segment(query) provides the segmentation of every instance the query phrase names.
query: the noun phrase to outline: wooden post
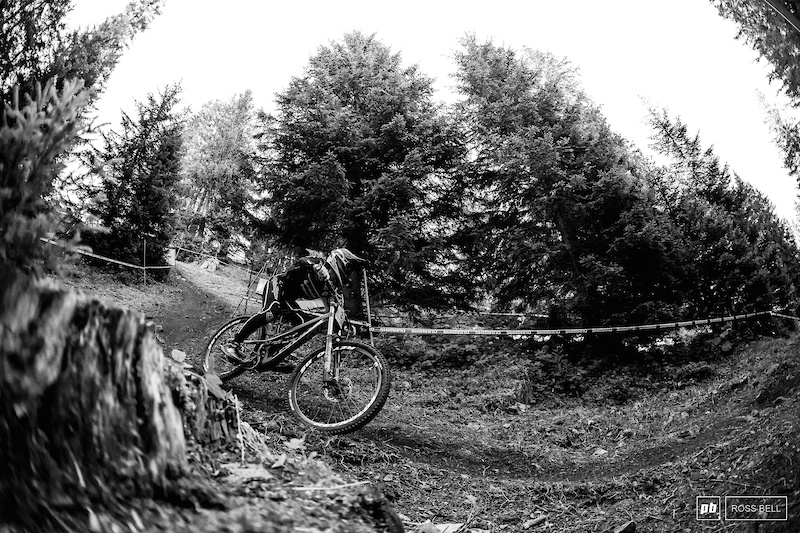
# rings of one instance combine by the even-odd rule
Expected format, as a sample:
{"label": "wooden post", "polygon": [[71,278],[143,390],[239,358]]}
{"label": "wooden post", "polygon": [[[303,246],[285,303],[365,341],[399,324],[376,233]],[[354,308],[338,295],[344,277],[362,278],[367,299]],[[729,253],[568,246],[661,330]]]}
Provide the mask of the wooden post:
{"label": "wooden post", "polygon": [[366,304],[366,308],[367,320],[369,331],[370,344],[374,347],[374,341],[372,328],[370,300],[369,293],[367,276],[366,269],[362,269],[364,286],[364,291]]}
{"label": "wooden post", "polygon": [[143,236],[143,268],[144,284],[145,288],[147,284],[146,273],[146,238],[147,237]]}

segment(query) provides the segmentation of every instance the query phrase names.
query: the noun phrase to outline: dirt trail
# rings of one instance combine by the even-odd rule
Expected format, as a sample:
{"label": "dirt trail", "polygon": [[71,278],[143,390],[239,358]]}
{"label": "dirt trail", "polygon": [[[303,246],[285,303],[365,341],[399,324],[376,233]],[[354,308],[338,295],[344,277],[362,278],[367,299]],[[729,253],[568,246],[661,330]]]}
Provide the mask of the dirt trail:
{"label": "dirt trail", "polygon": [[[739,493],[748,486],[761,486],[755,481],[742,482],[746,451],[763,448],[771,427],[753,425],[753,398],[761,384],[754,382],[730,394],[726,404],[714,405],[720,383],[708,383],[665,392],[616,408],[588,407],[578,402],[559,408],[515,412],[478,410],[462,390],[464,376],[453,378],[395,370],[395,387],[382,413],[364,429],[351,435],[329,438],[308,432],[288,415],[285,402],[286,375],[247,373],[230,384],[245,406],[244,417],[257,428],[284,437],[304,437],[307,446],[341,472],[379,487],[411,524],[429,520],[439,523],[471,521],[471,531],[528,531],[531,520],[548,515],[551,526],[564,531],[606,531],[637,515],[650,531],[699,531],[694,515],[694,499],[697,494]],[[184,280],[179,280],[180,296],[154,320],[162,325],[167,348],[178,347],[198,356],[215,328],[230,316],[235,300],[240,299],[247,283],[179,265]],[[800,402],[794,400],[758,407],[787,428],[785,436],[775,437],[794,442]],[[800,450],[788,450],[800,460]],[[781,531],[767,526],[762,531]],[[797,490],[786,481],[787,490]]]}
{"label": "dirt trail", "polygon": [[164,341],[166,353],[176,348],[186,352],[192,364],[199,362],[210,334],[220,324],[232,317],[232,307],[229,302],[198,287],[196,283],[191,282],[186,268],[179,263],[177,267],[177,283],[179,298],[175,299],[160,313],[149,317],[164,330],[157,333]]}
{"label": "dirt trail", "polygon": [[[250,445],[245,450],[231,443],[190,447],[189,471],[155,499],[139,499],[125,503],[125,509],[114,516],[96,507],[102,531],[121,531],[127,519],[130,531],[217,532],[244,533],[254,531],[293,533],[297,531],[340,533],[367,533],[376,531],[376,525],[391,523],[392,516],[385,508],[385,498],[360,484],[340,491],[299,491],[298,487],[348,485],[348,481],[306,452],[303,446],[286,447],[286,434],[274,431],[263,435],[272,457],[266,458]],[[186,362],[200,368],[206,343],[218,326],[231,318],[246,286],[240,278],[230,279],[207,272],[192,264],[178,263],[167,282],[150,282],[146,286],[136,280],[124,285],[111,273],[80,267],[61,280],[67,285],[107,303],[132,308],[153,322],[157,338],[168,354],[175,348],[187,353]],[[247,421],[252,421],[263,431],[263,420],[279,418],[288,420],[276,401],[271,415],[267,416],[268,407],[260,385],[248,397],[242,396]],[[257,375],[241,381],[245,386],[253,380],[263,386],[264,377]],[[137,528],[130,525],[131,519],[143,524]],[[239,464],[246,454],[246,465]],[[126,513],[137,513],[134,520]]]}
{"label": "dirt trail", "polygon": [[[185,351],[190,358],[197,358],[203,351],[210,331],[231,317],[246,287],[239,278],[230,280],[210,273],[194,265],[178,262],[169,281],[164,283],[151,281],[145,286],[139,278],[132,278],[129,273],[117,274],[89,268],[67,267],[58,280],[65,285],[106,303],[124,306],[141,313],[156,324],[156,334],[168,354],[175,348]],[[120,276],[126,277],[131,283],[120,283]],[[234,296],[237,290],[241,296]]]}
{"label": "dirt trail", "polygon": [[[462,440],[417,429],[408,425],[375,424],[359,434],[359,438],[399,446],[408,458],[451,469],[458,473],[476,474],[485,472],[487,468],[497,469],[501,476],[510,479],[536,477],[541,480],[582,481],[610,478],[671,462],[689,454],[695,453],[724,433],[742,427],[734,418],[727,417],[716,421],[704,432],[691,439],[631,451],[601,462],[548,464],[519,451],[488,447],[469,454],[461,453],[475,443],[474,439]],[[191,356],[202,356],[205,345],[217,326],[230,318],[234,300],[238,301],[223,277],[189,265],[178,263],[180,298],[162,317],[152,317],[164,327],[163,334],[167,350],[174,347],[185,351]],[[232,385],[257,420],[281,415],[285,407],[282,396],[285,379],[280,375],[251,373],[236,380]]]}
{"label": "dirt trail", "polygon": [[490,447],[462,453],[474,443],[474,439],[464,440],[449,439],[445,436],[435,439],[424,432],[408,427],[380,427],[364,431],[363,438],[369,438],[376,443],[391,444],[399,447],[399,453],[408,459],[451,470],[457,474],[480,475],[488,470],[496,471],[496,477],[508,480],[535,478],[539,481],[570,482],[603,481],[672,463],[701,451],[727,433],[744,429],[747,424],[742,418],[729,417],[714,421],[706,431],[694,437],[652,447],[636,448],[606,460],[578,463],[569,460],[556,463],[548,462],[545,454],[537,458],[520,451]]}

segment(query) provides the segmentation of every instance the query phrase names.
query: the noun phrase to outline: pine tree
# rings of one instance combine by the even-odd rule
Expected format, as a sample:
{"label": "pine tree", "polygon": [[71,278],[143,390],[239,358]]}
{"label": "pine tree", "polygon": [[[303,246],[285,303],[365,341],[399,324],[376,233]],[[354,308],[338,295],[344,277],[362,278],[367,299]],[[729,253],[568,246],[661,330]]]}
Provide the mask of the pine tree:
{"label": "pine tree", "polygon": [[672,119],[666,112],[651,110],[650,122],[654,129],[654,147],[672,160],[665,171],[651,175],[658,189],[664,191],[661,206],[680,233],[682,263],[687,267],[681,278],[682,292],[687,295],[687,311],[690,316],[703,316],[768,310],[774,307],[793,308],[797,305],[796,287],[800,277],[800,265],[796,244],[787,224],[776,216],[772,204],[757,190],[723,165],[711,148],[703,149],[699,135],[690,136],[687,126],[678,119]]}
{"label": "pine tree", "polygon": [[184,137],[184,154],[181,160],[181,228],[189,238],[198,239],[200,247],[207,239],[206,233],[222,245],[220,251],[224,256],[230,247],[236,244],[238,236],[251,237],[253,224],[258,221],[252,212],[255,192],[254,180],[259,163],[256,151],[256,112],[253,105],[251,92],[248,91],[227,101],[212,101],[207,103],[187,121]]}
{"label": "pine tree", "polygon": [[86,242],[100,253],[137,264],[141,263],[143,248],[147,248],[147,265],[165,265],[165,249],[173,234],[182,137],[183,121],[176,109],[180,87],[172,85],[167,87],[158,95],[149,94],[145,103],[137,103],[137,115],[134,119],[124,113],[122,123],[122,133],[111,132],[105,136],[104,145],[96,156],[106,166],[101,188],[102,196],[95,213],[110,233],[87,236]]}
{"label": "pine tree", "polygon": [[275,155],[266,173],[267,208],[281,240],[292,247],[326,249],[342,245],[374,261],[375,288],[396,301],[426,304],[454,297],[455,288],[446,272],[450,252],[442,242],[448,203],[445,198],[453,160],[460,155],[458,137],[432,100],[431,80],[420,73],[415,66],[403,67],[400,56],[375,38],[358,32],[345,35],[342,41],[323,46],[310,59],[304,75],[291,81],[288,89],[277,96],[278,114],[270,120],[269,153]]}
{"label": "pine tree", "polygon": [[[785,92],[794,107],[800,106],[800,33],[765,1],[754,2],[746,0],[712,0],[712,4],[718,9],[720,15],[735,22],[740,30],[737,36],[759,53],[760,57],[768,61],[772,68],[769,79],[780,81]],[[784,152],[784,165],[800,184],[800,122],[789,112],[772,106],[768,111],[769,119],[779,147]],[[787,13],[797,21],[800,21],[800,3],[796,0],[779,0]]]}
{"label": "pine tree", "polygon": [[52,209],[54,187],[63,172],[65,155],[77,145],[88,127],[82,119],[119,59],[124,48],[137,33],[145,29],[160,9],[161,0],[138,0],[130,3],[122,14],[110,18],[96,27],[68,32],[64,19],[71,6],[70,0],[3,0],[0,4],[0,142],[3,149],[0,164],[0,248],[0,262],[9,262],[27,270],[37,270],[41,259],[51,256],[40,238],[47,235],[52,237],[64,229]]}
{"label": "pine tree", "polygon": [[600,111],[578,87],[575,68],[551,55],[527,50],[521,53],[468,37],[457,55],[459,89],[465,98],[458,104],[462,123],[470,144],[470,158],[464,170],[464,196],[474,198],[463,225],[465,252],[474,259],[473,275],[495,285],[494,294],[500,304],[522,303],[531,307],[545,307],[565,321],[594,325],[656,319],[676,315],[681,301],[670,283],[674,276],[673,235],[654,206],[650,191],[624,141],[611,131]]}
{"label": "pine tree", "polygon": [[0,266],[9,265],[28,271],[37,271],[41,260],[49,258],[49,250],[40,240],[51,236],[57,224],[45,200],[52,190],[54,179],[63,167],[61,156],[75,144],[83,130],[79,117],[90,98],[80,82],[64,83],[60,94],[52,82],[39,89],[34,99],[26,96],[27,102],[16,101],[7,105],[0,116]]}
{"label": "pine tree", "polygon": [[[733,21],[738,25],[740,30],[737,37],[756,50],[762,58],[767,60],[772,68],[770,79],[781,81],[786,94],[800,104],[800,33],[787,22],[779,13],[763,0],[756,1],[746,0],[710,0],[718,10],[720,15]],[[800,3],[796,0],[778,0],[794,18],[800,20]]]}
{"label": "pine tree", "polygon": [[82,79],[85,87],[93,89],[98,95],[126,47],[136,34],[146,29],[154,17],[160,13],[163,0],[135,0],[129,3],[123,13],[110,17],[102,23],[94,27],[70,31],[66,29],[65,17],[71,9],[72,0],[4,0],[0,6],[0,94],[4,102],[9,102],[15,86],[21,94],[35,94],[36,83],[43,84],[54,78],[58,89],[65,80]]}

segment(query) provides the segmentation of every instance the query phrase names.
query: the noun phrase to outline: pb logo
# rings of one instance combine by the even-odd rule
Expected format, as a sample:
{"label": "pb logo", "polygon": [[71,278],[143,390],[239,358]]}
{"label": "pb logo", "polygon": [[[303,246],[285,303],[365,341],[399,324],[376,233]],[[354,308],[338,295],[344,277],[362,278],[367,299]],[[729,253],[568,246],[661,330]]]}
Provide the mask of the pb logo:
{"label": "pb logo", "polygon": [[721,520],[721,498],[718,496],[697,496],[696,501],[696,516],[697,520]]}
{"label": "pb logo", "polygon": [[713,514],[718,512],[718,507],[716,503],[712,502],[706,503],[701,504],[700,509],[700,514],[702,515]]}

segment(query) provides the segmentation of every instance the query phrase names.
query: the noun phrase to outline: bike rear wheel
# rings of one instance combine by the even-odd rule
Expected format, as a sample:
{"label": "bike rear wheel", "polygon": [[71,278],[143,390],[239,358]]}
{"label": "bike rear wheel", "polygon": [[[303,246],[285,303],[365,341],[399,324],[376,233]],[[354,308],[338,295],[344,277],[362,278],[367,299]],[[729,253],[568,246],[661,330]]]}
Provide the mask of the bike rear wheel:
{"label": "bike rear wheel", "polygon": [[271,351],[275,352],[279,351],[277,346],[271,347],[267,341],[272,337],[291,327],[284,317],[274,317],[263,326],[258,328],[241,342],[241,353],[245,362],[242,364],[230,361],[222,350],[222,347],[231,342],[250,316],[241,316],[233,319],[222,326],[212,337],[207,346],[203,365],[205,373],[215,374],[223,381],[229,380],[254,367],[257,362],[261,361],[262,368],[276,365],[286,358],[286,353],[279,357],[268,355]]}
{"label": "bike rear wheel", "polygon": [[376,416],[387,400],[390,388],[390,375],[385,357],[371,346],[356,341],[338,341],[333,346],[334,364],[338,366],[339,372],[338,379],[328,384],[323,383],[324,347],[310,354],[297,365],[290,379],[289,390],[289,408],[304,425],[325,433],[334,434],[351,432],[362,427]]}

